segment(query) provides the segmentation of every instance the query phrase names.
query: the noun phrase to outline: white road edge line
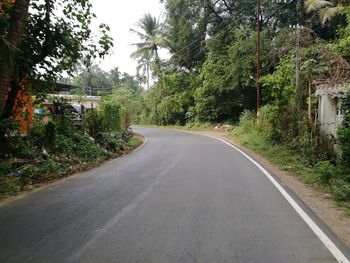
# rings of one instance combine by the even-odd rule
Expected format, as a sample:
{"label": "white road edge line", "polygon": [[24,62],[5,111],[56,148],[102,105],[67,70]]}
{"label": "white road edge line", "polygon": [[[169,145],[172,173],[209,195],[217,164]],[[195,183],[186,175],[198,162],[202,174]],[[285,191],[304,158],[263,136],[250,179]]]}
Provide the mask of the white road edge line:
{"label": "white road edge line", "polygon": [[350,263],[350,262],[340,250],[330,239],[320,228],[310,217],[299,205],[286,191],[274,178],[272,175],[257,162],[244,152],[235,146],[224,140],[210,135],[203,135],[217,140],[218,140],[228,145],[243,155],[262,171],[265,175],[273,184],[290,204],[305,222],[312,230],[322,242],[328,249],[339,263]]}

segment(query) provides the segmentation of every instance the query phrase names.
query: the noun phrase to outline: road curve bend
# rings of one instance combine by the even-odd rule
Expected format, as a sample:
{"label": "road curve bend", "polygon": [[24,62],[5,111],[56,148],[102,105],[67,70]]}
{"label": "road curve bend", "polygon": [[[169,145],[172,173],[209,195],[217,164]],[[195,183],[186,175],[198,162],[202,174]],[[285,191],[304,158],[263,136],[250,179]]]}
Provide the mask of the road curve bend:
{"label": "road curve bend", "polygon": [[229,145],[217,139],[183,132],[152,128],[136,128],[137,132],[145,135],[148,139],[146,144],[139,150],[129,155],[106,163],[99,167],[46,187],[17,200],[0,205],[0,262],[96,262],[189,263],[195,262],[256,263],[348,262],[349,250],[337,237],[332,234],[308,208],[291,193],[276,182],[300,208],[339,251],[338,257],[326,242],[320,238],[281,191],[261,169],[244,155]]}

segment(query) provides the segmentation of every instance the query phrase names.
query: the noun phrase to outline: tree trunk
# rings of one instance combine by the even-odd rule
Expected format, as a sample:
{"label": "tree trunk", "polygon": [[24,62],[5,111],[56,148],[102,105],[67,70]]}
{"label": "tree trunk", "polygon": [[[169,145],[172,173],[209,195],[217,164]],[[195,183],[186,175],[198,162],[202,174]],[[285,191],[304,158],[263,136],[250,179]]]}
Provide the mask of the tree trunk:
{"label": "tree trunk", "polygon": [[[15,4],[10,17],[9,28],[6,38],[8,59],[1,58],[0,63],[0,116],[3,115],[8,95],[11,89],[11,83],[14,79],[14,62],[19,52],[19,49],[25,33],[27,25],[28,12],[30,0],[16,0]],[[17,82],[19,80],[14,80]]]}
{"label": "tree trunk", "polygon": [[150,88],[150,62],[148,61],[146,66],[147,78],[147,90],[151,89]]}

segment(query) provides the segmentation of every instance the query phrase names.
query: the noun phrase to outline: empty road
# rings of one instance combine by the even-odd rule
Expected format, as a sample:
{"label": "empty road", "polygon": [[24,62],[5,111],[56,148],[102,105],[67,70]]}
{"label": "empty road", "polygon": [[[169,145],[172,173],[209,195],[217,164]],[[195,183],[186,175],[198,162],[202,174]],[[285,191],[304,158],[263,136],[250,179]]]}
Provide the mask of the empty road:
{"label": "empty road", "polygon": [[[296,200],[302,210],[298,212],[275,185],[254,163],[241,153],[223,142],[213,138],[181,132],[149,128],[140,128],[136,130],[149,138],[143,148],[129,155],[106,163],[99,167],[72,177],[29,194],[22,198],[0,205],[0,262],[46,262],[74,262],[167,263],[214,262],[239,263],[277,263],[328,262],[347,261],[349,251],[303,204]],[[299,215],[305,212],[311,218],[309,224]],[[315,222],[321,233],[315,234],[318,230],[310,227]],[[328,239],[321,241],[323,233]]]}

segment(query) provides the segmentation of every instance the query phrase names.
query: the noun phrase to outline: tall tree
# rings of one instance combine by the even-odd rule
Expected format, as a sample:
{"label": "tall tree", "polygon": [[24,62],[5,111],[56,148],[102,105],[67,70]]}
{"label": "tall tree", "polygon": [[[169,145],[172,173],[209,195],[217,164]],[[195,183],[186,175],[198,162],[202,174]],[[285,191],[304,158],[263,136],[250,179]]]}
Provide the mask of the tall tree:
{"label": "tall tree", "polygon": [[118,67],[116,67],[112,69],[109,73],[109,77],[112,82],[114,86],[114,87],[118,87],[121,83],[121,72],[120,72]]}
{"label": "tall tree", "polygon": [[0,45],[0,49],[2,49],[0,60],[0,116],[3,114],[5,107],[8,94],[11,89],[11,82],[15,79],[13,78],[14,68],[14,63],[20,53],[19,51],[23,40],[27,25],[28,16],[28,12],[30,0],[17,0],[14,4],[10,11],[10,18],[8,22],[8,29],[6,33],[4,31],[5,36]]}
{"label": "tall tree", "polygon": [[[108,36],[109,28],[106,24],[100,24],[100,38],[97,45],[91,34],[90,25],[95,15],[91,12],[92,6],[89,0],[70,0],[66,1],[50,0],[17,0],[8,14],[9,18],[8,21],[2,21],[5,29],[0,33],[7,38],[1,45],[10,48],[10,52],[4,52],[0,53],[0,61],[2,69],[0,71],[0,118],[3,119],[7,118],[11,115],[16,96],[20,86],[21,81],[26,77],[33,79],[41,79],[53,82],[63,71],[72,72],[77,61],[84,56],[93,57],[105,55],[112,45],[112,39]],[[8,81],[12,90],[8,91]],[[11,59],[8,59],[8,53]]]}
{"label": "tall tree", "polygon": [[150,14],[145,14],[140,20],[137,25],[139,29],[130,29],[130,31],[138,35],[138,36],[142,42],[132,44],[136,46],[136,51],[131,54],[131,58],[137,59],[141,67],[145,69],[147,76],[147,89],[150,85],[150,66],[153,59],[154,63],[154,70],[158,75],[160,68],[160,61],[158,53],[159,48],[166,46],[167,40],[162,31],[162,26],[160,22],[154,17]]}
{"label": "tall tree", "polygon": [[205,39],[207,34],[207,30],[209,15],[208,1],[198,0],[187,1],[183,0],[165,0],[165,7],[167,12],[166,25],[169,42],[169,49],[172,56],[170,63],[187,70],[191,70],[202,64],[205,58]]}

